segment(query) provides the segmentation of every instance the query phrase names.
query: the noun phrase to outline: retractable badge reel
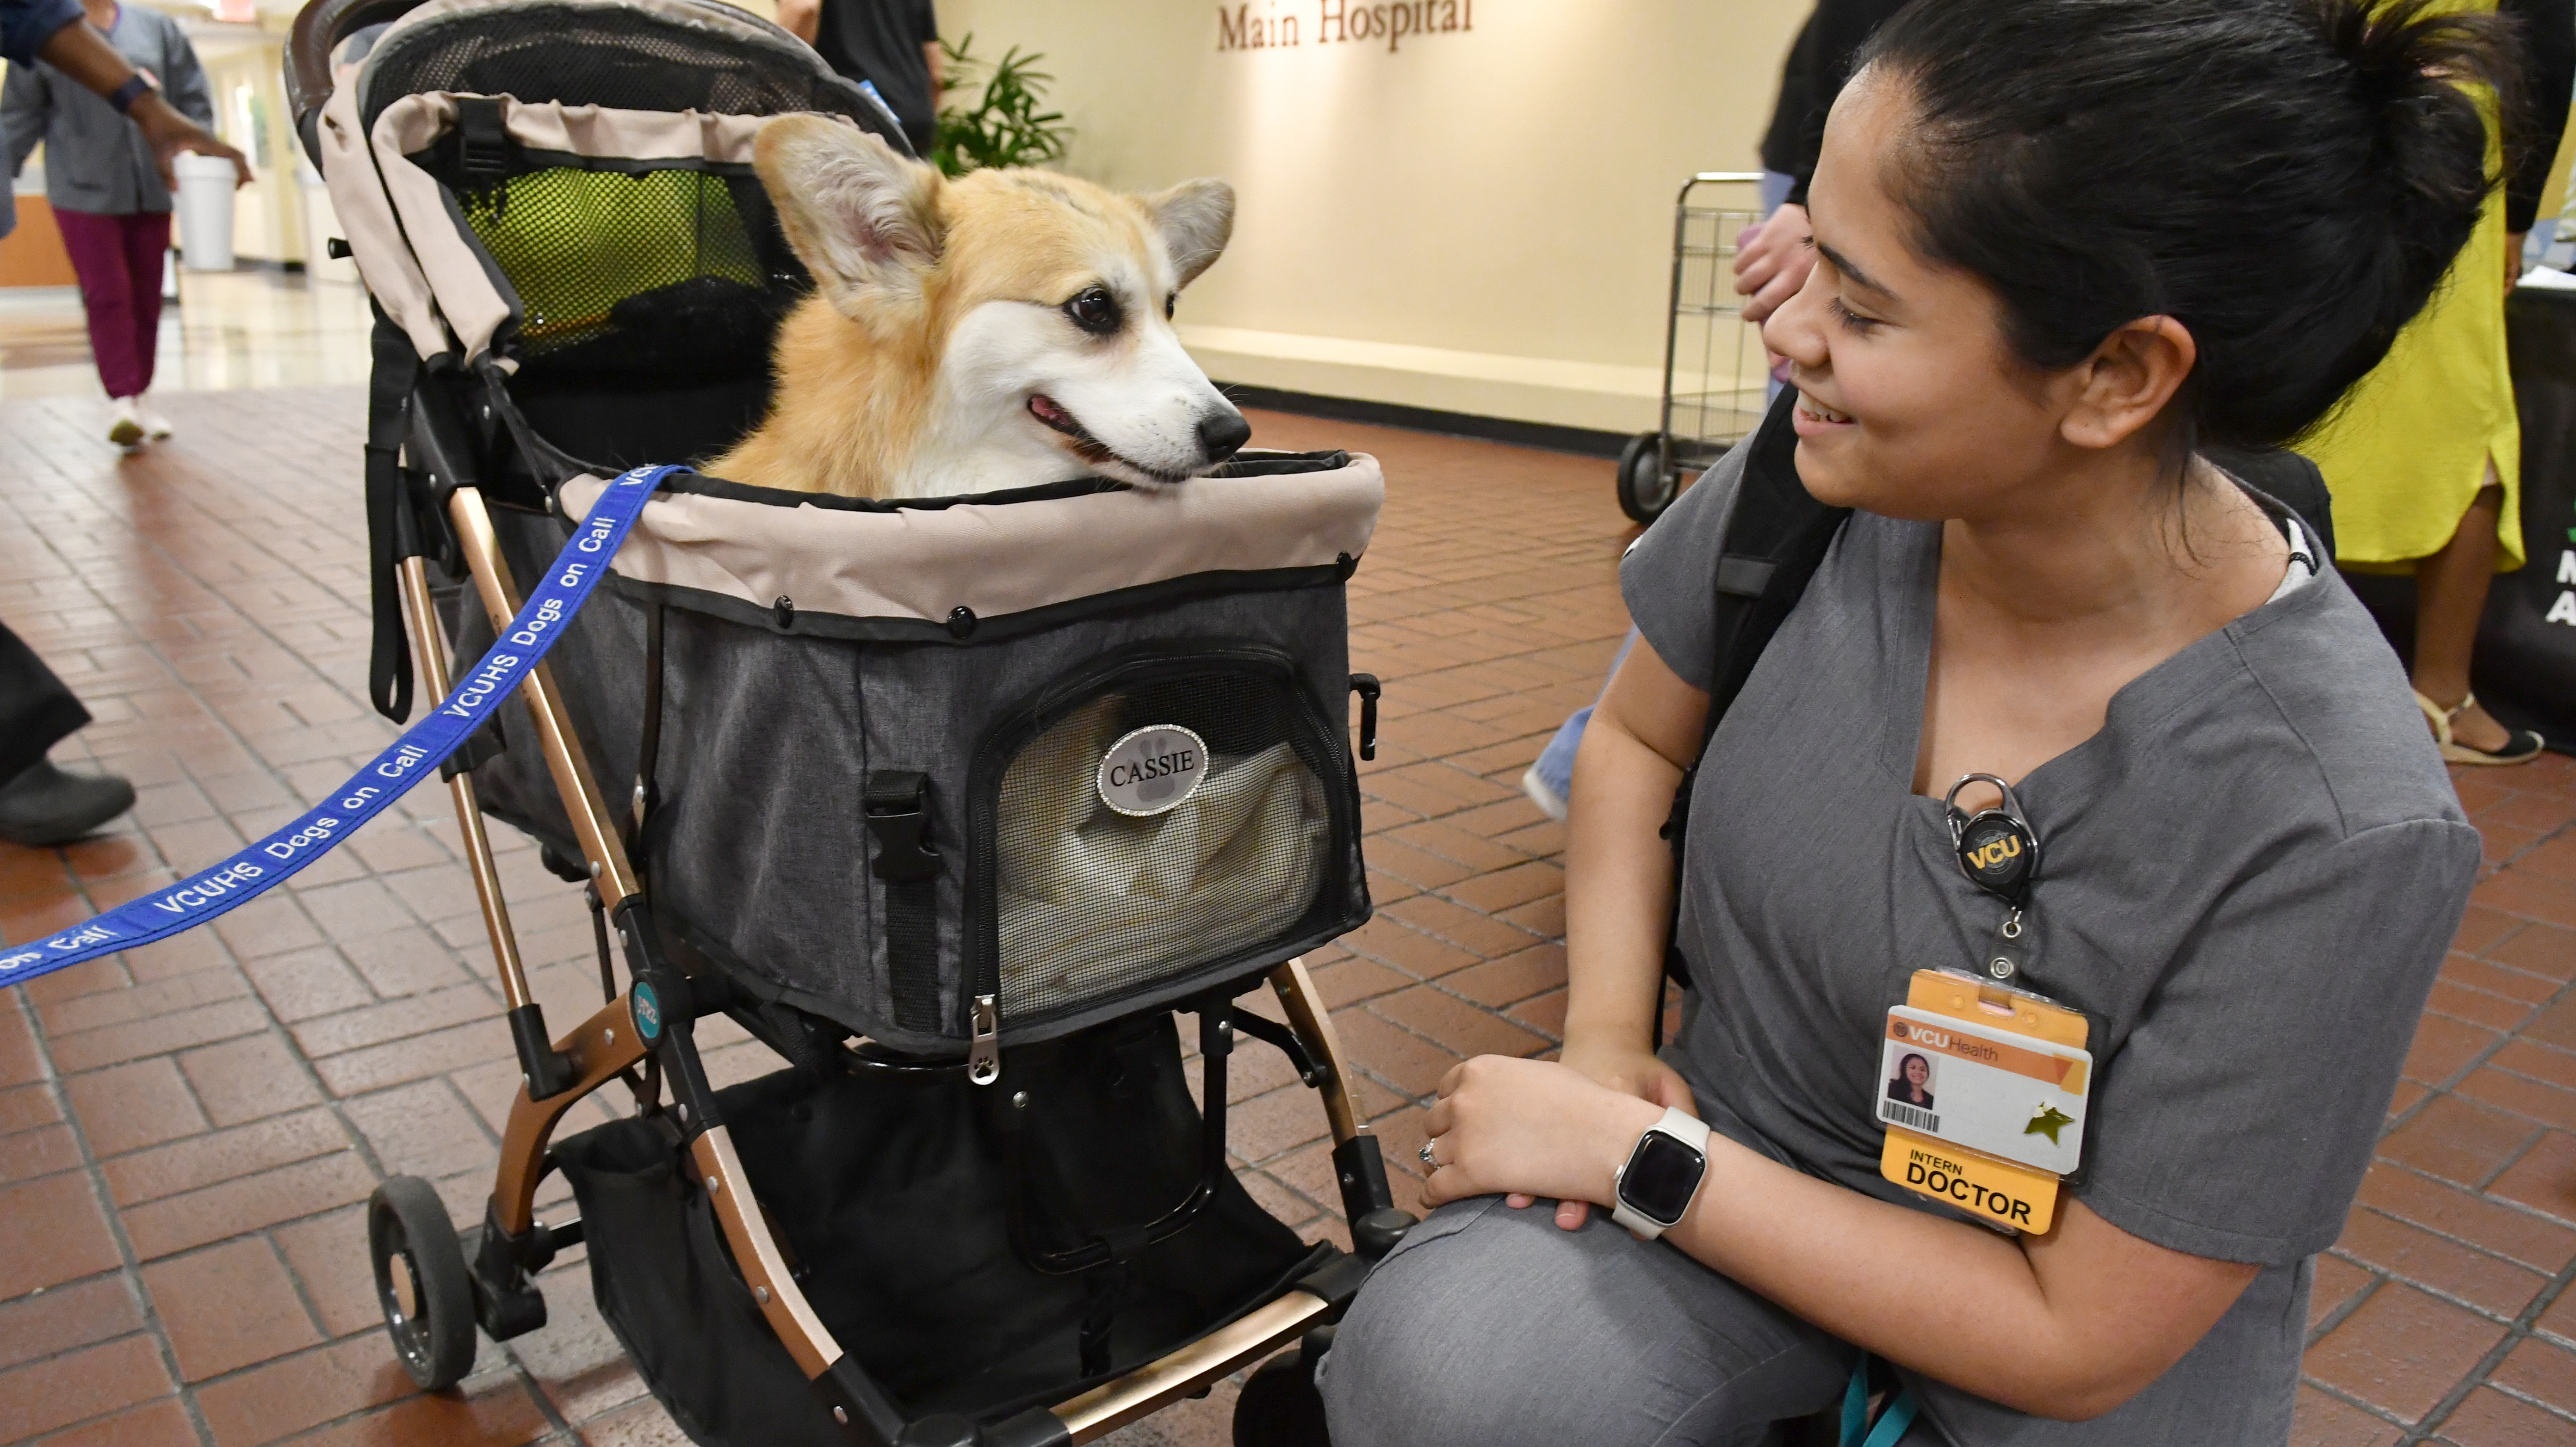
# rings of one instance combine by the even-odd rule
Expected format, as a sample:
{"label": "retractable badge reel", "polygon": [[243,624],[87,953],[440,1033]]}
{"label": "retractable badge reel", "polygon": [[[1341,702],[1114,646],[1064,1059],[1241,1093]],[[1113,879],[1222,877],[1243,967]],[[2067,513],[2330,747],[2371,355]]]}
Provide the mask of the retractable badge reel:
{"label": "retractable badge reel", "polygon": [[[2006,1230],[2044,1233],[2052,1229],[2061,1183],[2080,1170],[2092,1067],[2090,1022],[2080,1011],[2007,983],[2023,972],[2029,947],[2023,915],[2040,868],[2040,844],[2010,784],[1990,774],[1970,774],[1953,786],[1943,803],[1956,855],[1968,880],[2006,906],[1997,942],[1982,950],[1974,976],[1949,969],[1918,969],[1909,981],[1906,1003],[1890,1009],[1880,1047],[1877,1119],[1885,1128],[1881,1177],[1916,1193],[1941,1200],[1985,1224]],[[1994,787],[2001,803],[1972,813],[1958,807],[1959,794],[1979,782]]]}
{"label": "retractable badge reel", "polygon": [[[1943,803],[1958,862],[1969,881],[2006,904],[2008,912],[1999,930],[2000,943],[1989,951],[1981,967],[1995,980],[2009,980],[2019,974],[2027,958],[2023,911],[2040,866],[2040,840],[2023,815],[2016,793],[2007,782],[1991,774],[1971,773],[1953,785]],[[1993,786],[2000,793],[2000,805],[1969,814],[1956,803],[1961,792],[1977,782]]]}

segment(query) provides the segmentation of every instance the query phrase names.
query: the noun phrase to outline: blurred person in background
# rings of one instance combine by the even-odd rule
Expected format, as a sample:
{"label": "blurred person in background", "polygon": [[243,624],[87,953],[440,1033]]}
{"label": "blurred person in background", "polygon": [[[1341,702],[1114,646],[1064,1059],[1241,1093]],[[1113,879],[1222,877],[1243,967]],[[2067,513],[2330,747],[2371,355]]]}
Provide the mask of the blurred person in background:
{"label": "blurred person in background", "polygon": [[2414,575],[2418,597],[2411,673],[2416,699],[2447,762],[2500,766],[2528,762],[2544,750],[2539,733],[2509,730],[2479,705],[2471,689],[2472,654],[2492,575],[2525,563],[2520,520],[2520,426],[2508,368],[2504,304],[2521,271],[2521,254],[2567,121],[2576,77],[2576,0],[2465,0],[2449,9],[2497,11],[2520,20],[2522,122],[2499,128],[2506,186],[2489,197],[2479,227],[2432,304],[2399,338],[2387,357],[2298,449],[2317,463],[2334,497],[2338,565],[2355,571]]}
{"label": "blurred person in background", "polygon": [[945,68],[932,0],[779,0],[778,23],[817,49],[834,71],[871,89],[900,125],[916,155],[927,158],[932,147]]}
{"label": "blurred person in background", "polygon": [[1788,57],[1772,122],[1762,144],[1767,220],[1743,233],[1734,267],[1736,291],[1747,298],[1742,311],[1746,323],[1759,324],[1802,286],[1814,260],[1805,203],[1822,145],[1827,115],[1851,74],[1854,57],[1873,33],[1903,6],[1904,0],[1821,0]]}
{"label": "blurred person in background", "polygon": [[[1759,148],[1764,177],[1759,201],[1766,220],[1745,228],[1738,237],[1734,290],[1746,298],[1741,312],[1747,325],[1757,325],[1802,287],[1814,262],[1804,198],[1821,150],[1827,114],[1851,74],[1853,61],[1861,46],[1905,0],[1822,0],[1798,34],[1786,61],[1772,119]],[[1568,717],[1521,778],[1522,791],[1549,819],[1565,822],[1577,750],[1596,705],[1587,705]],[[1611,673],[1624,662],[1638,635],[1631,627],[1612,662]],[[1786,360],[1772,355],[1769,395],[1776,395]]]}
{"label": "blurred person in background", "polygon": [[[0,839],[32,847],[68,843],[131,809],[136,795],[122,777],[73,774],[54,766],[46,756],[53,745],[92,720],[87,710],[21,639],[0,625]],[[80,0],[0,0],[0,55],[10,63],[10,88],[40,60],[51,74],[107,99],[138,131],[157,172],[166,177],[171,157],[182,150],[227,157],[249,178],[241,156],[168,104],[129,60],[86,24]],[[14,229],[14,201],[0,202],[0,237]],[[159,275],[156,261],[151,290],[157,304]],[[12,145],[13,163],[25,154]]]}
{"label": "blurred person in background", "polygon": [[77,275],[95,362],[112,407],[108,439],[128,450],[172,432],[148,396],[153,377],[172,204],[171,157],[181,149],[231,159],[240,185],[252,178],[245,158],[208,134],[214,114],[203,69],[178,23],[164,14],[107,0],[89,0],[88,5],[18,7],[87,18],[89,41],[63,55],[78,71],[56,64],[69,21],[29,60],[13,59],[0,98],[0,128],[8,136],[10,172],[16,176],[40,142],[45,146],[46,192]]}

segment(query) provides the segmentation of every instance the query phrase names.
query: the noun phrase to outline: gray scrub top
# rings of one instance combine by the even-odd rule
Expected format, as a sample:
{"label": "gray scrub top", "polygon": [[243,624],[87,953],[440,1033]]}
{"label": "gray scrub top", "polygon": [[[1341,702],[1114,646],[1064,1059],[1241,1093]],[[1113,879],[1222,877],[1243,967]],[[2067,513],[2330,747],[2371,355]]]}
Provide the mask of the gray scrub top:
{"label": "gray scrub top", "polygon": [[[2336,1241],[2369,1159],[2428,990],[2465,908],[2481,853],[2393,654],[2348,588],[2331,571],[2188,646],[2117,693],[2101,732],[2018,780],[2016,792],[2043,845],[2019,984],[2089,1012],[2098,1071],[2078,1199],[2120,1229],[2173,1250],[2266,1267],[2222,1321],[2176,1367],[2122,1408],[2086,1424],[2045,1422],[1927,1380],[1916,1382],[1927,1415],[1958,1442],[2217,1447],[2285,1440],[2304,1343],[2309,1256]],[[1962,876],[1937,799],[1914,795],[1941,538],[1940,526],[1855,513],[1712,739],[1692,802],[1678,933],[1696,984],[1674,1055],[1713,1127],[1800,1170],[1894,1202],[1945,1210],[1879,1178],[1879,1036],[1915,969],[1976,966],[2006,911]],[[1682,679],[1708,687],[1715,542],[1748,448],[1736,448],[1635,544],[1620,571],[1624,596],[1642,636]]]}

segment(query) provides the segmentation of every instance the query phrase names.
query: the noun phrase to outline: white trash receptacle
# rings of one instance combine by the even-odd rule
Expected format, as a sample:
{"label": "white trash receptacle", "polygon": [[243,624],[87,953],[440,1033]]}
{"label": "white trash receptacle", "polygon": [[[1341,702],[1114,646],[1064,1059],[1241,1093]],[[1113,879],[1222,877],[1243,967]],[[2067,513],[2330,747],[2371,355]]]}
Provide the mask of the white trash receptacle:
{"label": "white trash receptacle", "polygon": [[175,201],[184,265],[190,271],[230,271],[234,264],[233,242],[236,170],[232,162],[226,158],[183,152],[172,159],[179,186]]}

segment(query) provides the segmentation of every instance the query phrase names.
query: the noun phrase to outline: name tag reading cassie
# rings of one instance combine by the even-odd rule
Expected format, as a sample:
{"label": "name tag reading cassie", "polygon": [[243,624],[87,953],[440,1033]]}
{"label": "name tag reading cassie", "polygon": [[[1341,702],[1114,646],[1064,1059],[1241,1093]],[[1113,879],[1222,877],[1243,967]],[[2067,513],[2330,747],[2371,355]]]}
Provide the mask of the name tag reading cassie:
{"label": "name tag reading cassie", "polygon": [[1877,1119],[1889,1127],[1881,1161],[1883,1178],[1966,1209],[1994,1224],[2043,1233],[2050,1228],[2060,1178],[2079,1167],[2092,1059],[2079,1043],[2085,1030],[2081,1016],[2030,996],[1927,970],[1918,974],[1907,1005],[1890,1009],[1883,1034]]}

